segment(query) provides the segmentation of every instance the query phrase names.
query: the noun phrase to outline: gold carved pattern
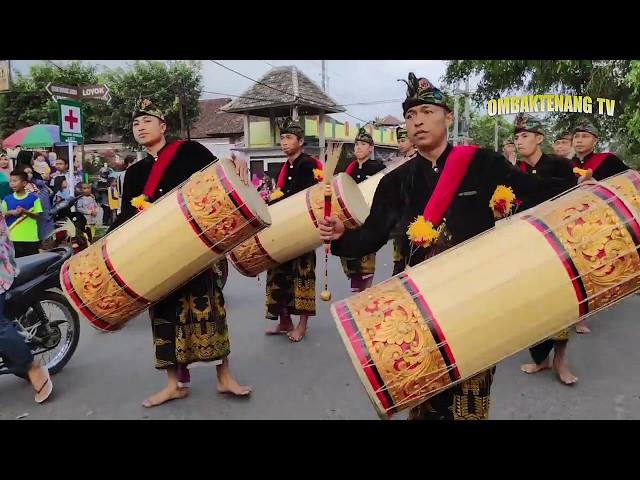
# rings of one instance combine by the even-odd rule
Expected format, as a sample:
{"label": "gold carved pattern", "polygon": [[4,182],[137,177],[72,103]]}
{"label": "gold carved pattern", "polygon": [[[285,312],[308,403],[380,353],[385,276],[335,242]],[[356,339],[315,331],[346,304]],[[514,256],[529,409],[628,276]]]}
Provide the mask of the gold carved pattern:
{"label": "gold carved pattern", "polygon": [[387,389],[397,410],[404,410],[422,402],[427,398],[450,385],[448,369],[427,324],[431,319],[424,319],[412,296],[403,285],[401,276],[389,280],[351,297],[345,302],[351,313],[361,338],[352,338],[351,342],[364,342],[370,354],[372,363],[376,366],[384,383],[383,388]]}
{"label": "gold carved pattern", "polygon": [[261,229],[250,224],[226,193],[219,176],[224,174],[221,166],[214,164],[203,171],[194,174],[190,180],[180,189],[187,209],[204,234],[215,247],[217,251],[226,252],[242,241],[256,234]]}
{"label": "gold carved pattern", "polygon": [[260,246],[256,235],[250,239],[242,243],[233,249],[234,262],[251,276],[255,276],[264,271],[273,268],[279,264],[270,258]]}
{"label": "gold carved pattern", "polygon": [[640,268],[640,260],[632,237],[612,207],[593,193],[587,187],[554,201],[554,208],[535,215],[548,225],[567,251],[578,271],[587,293],[589,310],[593,311],[608,305],[640,287],[640,277],[636,276]]}
{"label": "gold carved pattern", "polygon": [[606,185],[610,188],[615,191],[618,196],[624,199],[629,207],[633,209],[633,212],[636,218],[640,218],[640,194],[631,179],[633,177],[640,178],[640,175],[634,171],[629,171],[627,172],[604,180],[602,183]]}
{"label": "gold carved pattern", "polygon": [[108,323],[115,325],[122,324],[147,308],[147,304],[136,300],[127,294],[113,279],[106,266],[101,252],[102,242],[98,242],[70,258],[68,273],[71,284],[84,305],[99,318]]}

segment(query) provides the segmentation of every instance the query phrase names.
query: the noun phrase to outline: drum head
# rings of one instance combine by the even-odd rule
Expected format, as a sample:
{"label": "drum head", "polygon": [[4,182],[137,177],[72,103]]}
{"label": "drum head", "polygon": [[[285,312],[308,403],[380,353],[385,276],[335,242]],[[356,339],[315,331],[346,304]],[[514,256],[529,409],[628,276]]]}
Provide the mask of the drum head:
{"label": "drum head", "polygon": [[357,183],[353,180],[351,176],[343,172],[339,174],[334,178],[333,185],[336,190],[335,193],[351,218],[359,225],[363,224],[369,214],[369,208],[362,193],[359,188]]}
{"label": "drum head", "polygon": [[236,171],[235,165],[231,159],[224,159],[219,161],[224,170],[228,181],[237,194],[247,211],[259,221],[265,225],[271,225],[271,218],[266,204],[256,189],[253,185],[245,185]]}

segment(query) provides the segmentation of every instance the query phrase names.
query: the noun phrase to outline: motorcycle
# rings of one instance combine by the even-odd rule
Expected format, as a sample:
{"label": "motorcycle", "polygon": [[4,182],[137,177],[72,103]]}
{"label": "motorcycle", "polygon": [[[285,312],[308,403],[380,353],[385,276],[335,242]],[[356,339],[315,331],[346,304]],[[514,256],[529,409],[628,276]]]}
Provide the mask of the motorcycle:
{"label": "motorcycle", "polygon": [[71,211],[71,207],[73,207],[82,196],[76,196],[62,202],[52,207],[48,214],[55,222],[56,228],[52,234],[43,244],[43,249],[49,250],[63,246],[71,247],[74,254],[87,248],[92,241],[90,229],[88,229],[85,217],[81,213]]}
{"label": "motorcycle", "polygon": [[[28,345],[36,360],[42,365],[46,366],[51,374],[58,373],[68,362],[77,348],[80,332],[80,324],[78,315],[62,294],[52,290],[60,287],[59,275],[63,264],[72,254],[71,248],[57,248],[52,251],[15,259],[20,271],[11,288],[5,295],[5,316],[15,323],[18,331]],[[0,353],[0,375],[16,373],[4,363]]]}

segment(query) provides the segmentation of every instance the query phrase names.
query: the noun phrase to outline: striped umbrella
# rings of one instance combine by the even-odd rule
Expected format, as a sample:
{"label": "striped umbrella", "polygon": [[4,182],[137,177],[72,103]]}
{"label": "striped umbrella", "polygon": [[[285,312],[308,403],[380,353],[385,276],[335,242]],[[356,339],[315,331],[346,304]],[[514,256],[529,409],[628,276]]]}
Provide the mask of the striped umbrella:
{"label": "striped umbrella", "polygon": [[32,126],[23,128],[15,132],[4,140],[2,144],[4,148],[14,148],[17,146],[24,148],[39,148],[52,147],[56,143],[60,142],[59,127],[56,125],[38,124]]}

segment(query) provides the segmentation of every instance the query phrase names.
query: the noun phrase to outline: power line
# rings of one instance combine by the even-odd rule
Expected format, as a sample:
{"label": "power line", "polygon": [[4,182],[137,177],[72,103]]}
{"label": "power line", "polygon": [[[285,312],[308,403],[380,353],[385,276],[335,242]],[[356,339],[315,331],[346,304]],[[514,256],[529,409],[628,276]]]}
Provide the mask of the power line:
{"label": "power line", "polygon": [[[294,95],[254,79],[235,70],[221,63],[214,60],[208,60],[213,63],[255,83],[266,87],[283,94],[304,100],[319,105],[323,105],[315,100],[312,100],[302,96],[297,97]],[[339,113],[343,113],[348,116],[362,122],[367,123],[367,120],[362,119],[351,114],[344,112],[337,112]],[[343,105],[332,104],[334,105],[324,105],[326,106],[345,106]],[[383,101],[386,103],[392,101]],[[243,96],[237,96],[240,98]],[[393,102],[397,102],[394,99]]]}
{"label": "power line", "polygon": [[350,117],[365,123],[365,125],[368,121],[357,117],[352,115],[345,112],[341,112]]}
{"label": "power line", "polygon": [[[390,99],[388,100],[375,100],[363,102],[359,102],[340,104],[334,104],[334,106],[346,107],[347,106],[367,106],[372,105],[394,103],[399,103],[403,101],[400,99]],[[272,101],[274,99],[267,97],[262,97],[242,95],[233,94],[203,90],[202,92],[204,93],[227,96],[228,97],[240,98],[254,100]]]}

